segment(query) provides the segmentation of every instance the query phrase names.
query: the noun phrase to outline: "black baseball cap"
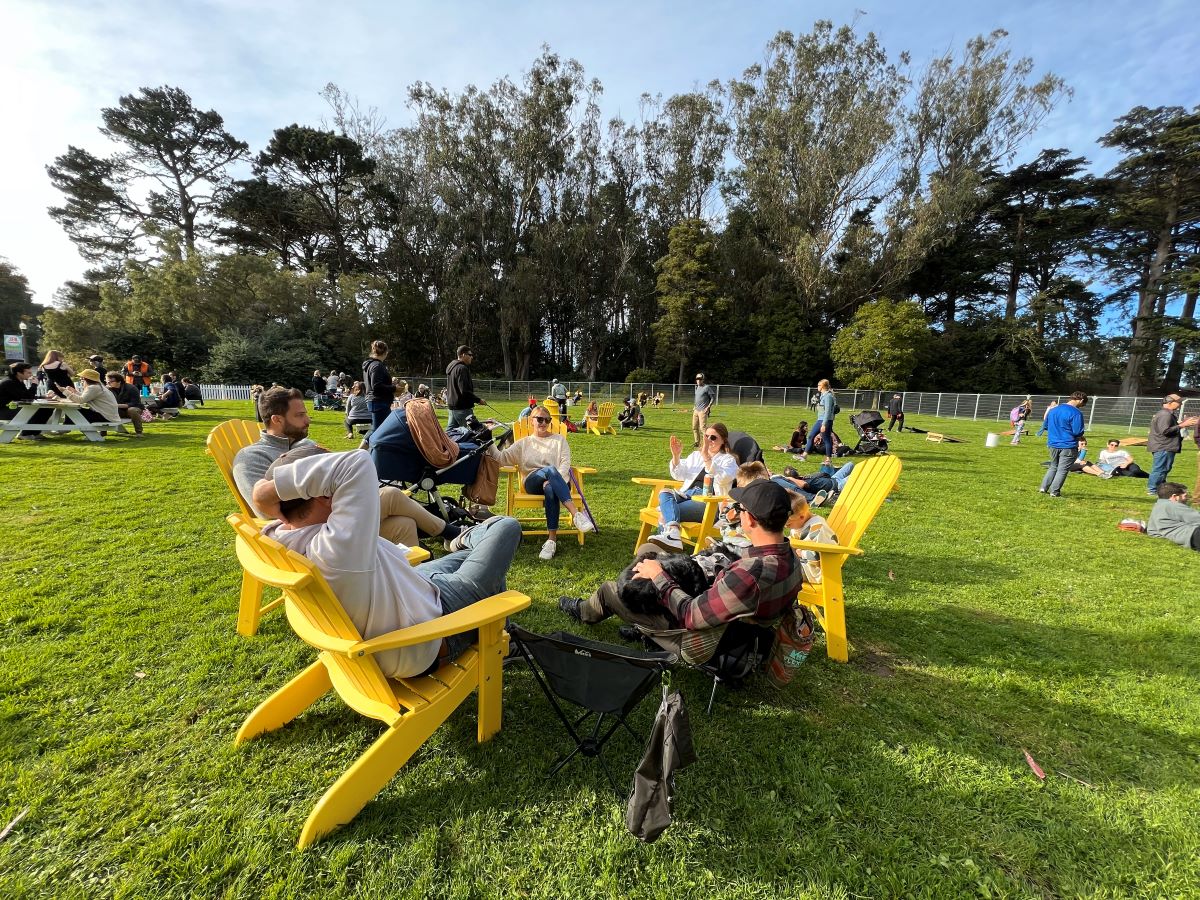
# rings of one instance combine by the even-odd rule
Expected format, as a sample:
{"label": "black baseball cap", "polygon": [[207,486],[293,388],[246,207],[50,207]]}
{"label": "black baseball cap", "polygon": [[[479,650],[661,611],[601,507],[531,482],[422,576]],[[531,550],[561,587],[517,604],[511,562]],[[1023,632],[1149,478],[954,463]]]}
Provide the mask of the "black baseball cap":
{"label": "black baseball cap", "polygon": [[739,503],[768,529],[773,530],[782,528],[791,514],[792,507],[790,493],[779,485],[769,480],[759,479],[742,488],[735,488],[730,491],[730,497]]}

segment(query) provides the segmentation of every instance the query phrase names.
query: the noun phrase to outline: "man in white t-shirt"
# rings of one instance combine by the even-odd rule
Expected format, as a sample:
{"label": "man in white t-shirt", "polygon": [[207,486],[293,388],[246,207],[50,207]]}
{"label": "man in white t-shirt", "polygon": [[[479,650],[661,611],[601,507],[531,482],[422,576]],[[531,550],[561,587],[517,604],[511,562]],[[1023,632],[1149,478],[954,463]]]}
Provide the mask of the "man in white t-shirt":
{"label": "man in white t-shirt", "polygon": [[1082,466],[1082,471],[1087,474],[1095,475],[1106,479],[1118,476],[1148,478],[1149,474],[1140,468],[1129,452],[1121,447],[1118,439],[1110,439],[1105,450],[1101,451],[1096,463]]}

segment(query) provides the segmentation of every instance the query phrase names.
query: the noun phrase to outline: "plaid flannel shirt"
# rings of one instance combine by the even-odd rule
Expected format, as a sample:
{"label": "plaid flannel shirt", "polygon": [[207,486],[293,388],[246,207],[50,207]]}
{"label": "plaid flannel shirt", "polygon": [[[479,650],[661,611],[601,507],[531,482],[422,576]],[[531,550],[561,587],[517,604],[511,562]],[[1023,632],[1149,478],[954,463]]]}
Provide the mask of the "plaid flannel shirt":
{"label": "plaid flannel shirt", "polygon": [[802,571],[794,552],[788,543],[749,547],[743,558],[727,568],[706,592],[692,598],[663,572],[653,579],[661,601],[676,617],[685,629],[692,631],[717,628],[741,616],[752,615],[764,619],[772,619],[781,615],[795,600],[802,582]]}

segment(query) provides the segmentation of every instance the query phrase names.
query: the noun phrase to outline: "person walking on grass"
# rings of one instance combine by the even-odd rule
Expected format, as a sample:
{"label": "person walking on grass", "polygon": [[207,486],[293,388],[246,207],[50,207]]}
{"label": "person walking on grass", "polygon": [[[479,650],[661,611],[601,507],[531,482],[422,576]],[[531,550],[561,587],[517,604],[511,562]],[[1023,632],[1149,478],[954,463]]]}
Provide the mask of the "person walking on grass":
{"label": "person walking on grass", "polygon": [[1056,498],[1061,496],[1061,489],[1066,478],[1077,458],[1079,443],[1084,437],[1085,423],[1080,409],[1087,403],[1087,395],[1081,391],[1075,391],[1067,402],[1056,407],[1046,416],[1047,434],[1047,443],[1050,453],[1050,464],[1038,492]]}
{"label": "person walking on grass", "polygon": [[834,418],[839,408],[829,380],[821,379],[818,383],[817,423],[809,435],[803,452],[793,458],[804,462],[818,440],[823,447],[825,462],[829,462],[834,452]]}
{"label": "person walking on grass", "polygon": [[1182,450],[1182,440],[1181,429],[1194,426],[1200,422],[1200,416],[1193,416],[1180,422],[1177,415],[1182,403],[1182,398],[1177,394],[1171,394],[1164,398],[1162,407],[1152,419],[1149,432],[1147,447],[1153,458],[1153,464],[1147,487],[1147,495],[1158,498],[1158,487],[1165,482],[1171,471],[1176,455]]}
{"label": "person walking on grass", "polygon": [[710,410],[716,399],[716,389],[706,383],[706,377],[704,373],[697,373],[695,377],[695,392],[692,422],[692,430],[694,438],[693,448],[700,448],[704,439],[704,433],[707,426]]}

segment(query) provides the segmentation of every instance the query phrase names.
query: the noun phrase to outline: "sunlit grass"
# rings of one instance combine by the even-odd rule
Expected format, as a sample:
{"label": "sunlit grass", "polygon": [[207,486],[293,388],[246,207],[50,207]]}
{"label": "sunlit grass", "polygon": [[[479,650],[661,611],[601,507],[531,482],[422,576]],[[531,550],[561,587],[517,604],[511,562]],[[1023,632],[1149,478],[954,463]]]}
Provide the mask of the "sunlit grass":
{"label": "sunlit grass", "polygon": [[[1200,885],[1200,724],[1196,556],[1166,542],[1116,530],[1119,518],[1148,514],[1143,481],[1071,476],[1060,502],[1039,495],[1041,442],[984,449],[985,425],[942,420],[935,425],[970,442],[934,445],[908,433],[894,441],[905,467],[899,490],[866,534],[867,556],[848,565],[850,665],[831,663],[818,651],[782,693],[760,682],[720,696],[711,718],[703,714],[709,684],[692,672],[675,677],[690,702],[701,761],[679,779],[676,823],[655,846],[632,840],[601,773],[581,761],[548,780],[544,771],[567,743],[527,672],[506,669],[505,729],[491,744],[477,746],[468,702],[352,824],[304,854],[293,850],[301,823],[321,793],[369,744],[380,728],[328,698],[292,725],[234,750],[233,733],[248,711],[312,658],[276,613],[252,640],[234,634],[238,573],[224,516],[233,506],[203,447],[204,434],[223,417],[248,415],[248,404],[225,402],[151,427],[143,443],[117,437],[94,446],[75,436],[0,447],[0,481],[10,524],[0,554],[0,828],[27,806],[31,812],[0,845],[0,896],[792,897],[837,895],[1188,896]],[[560,594],[583,594],[629,560],[645,492],[628,478],[666,471],[668,433],[689,431],[686,415],[650,410],[647,430],[610,437],[571,436],[576,461],[601,468],[588,490],[602,530],[581,549],[568,540],[548,565],[535,559],[540,539],[525,541],[509,582],[535,599],[521,622],[540,631],[568,627],[555,602]],[[796,411],[732,407],[718,416],[769,445],[790,435]],[[312,435],[332,448],[347,448],[337,413],[318,413]],[[611,760],[629,775],[642,748],[617,739]],[[1049,775],[1041,784],[1023,761],[1027,748]],[[1195,453],[1179,459],[1176,473],[1194,479]],[[615,640],[615,623],[593,631]],[[648,724],[652,699],[636,718]]]}

